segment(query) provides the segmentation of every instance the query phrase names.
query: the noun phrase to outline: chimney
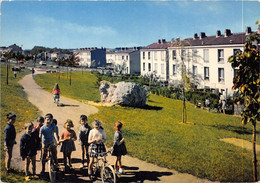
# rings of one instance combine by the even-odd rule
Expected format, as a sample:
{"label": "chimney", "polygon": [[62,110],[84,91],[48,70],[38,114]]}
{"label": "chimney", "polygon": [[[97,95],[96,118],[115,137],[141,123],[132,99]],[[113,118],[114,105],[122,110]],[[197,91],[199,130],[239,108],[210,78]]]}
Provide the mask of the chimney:
{"label": "chimney", "polygon": [[247,27],[246,30],[246,35],[250,35],[252,32],[251,27]]}
{"label": "chimney", "polygon": [[166,43],[166,40],[164,39],[162,39],[162,43]]}
{"label": "chimney", "polygon": [[231,35],[232,35],[232,34],[230,29],[226,29],[225,31],[225,35],[223,36],[227,37]]}
{"label": "chimney", "polygon": [[159,38],[158,43],[159,44],[161,44],[161,40]]}
{"label": "chimney", "polygon": [[221,31],[219,30],[217,30],[216,34],[216,38],[220,37],[221,35]]}
{"label": "chimney", "polygon": [[198,39],[198,34],[196,33],[195,32],[193,39],[194,41],[197,37]]}
{"label": "chimney", "polygon": [[201,32],[200,35],[200,39],[207,37],[206,36],[205,32]]}

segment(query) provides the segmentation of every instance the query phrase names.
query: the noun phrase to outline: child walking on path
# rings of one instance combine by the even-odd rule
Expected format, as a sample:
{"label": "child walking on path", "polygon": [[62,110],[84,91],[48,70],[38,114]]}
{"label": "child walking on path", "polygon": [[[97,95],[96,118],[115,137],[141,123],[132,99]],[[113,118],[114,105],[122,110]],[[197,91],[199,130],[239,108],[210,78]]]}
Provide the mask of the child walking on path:
{"label": "child walking on path", "polygon": [[[65,130],[61,133],[60,138],[60,142],[62,142],[62,145],[60,151],[63,152],[64,158],[64,163],[65,169],[71,168],[72,167],[71,162],[71,153],[76,150],[74,142],[76,139],[77,141],[77,137],[75,132],[72,128],[74,127],[73,123],[69,118],[64,124],[64,126]],[[69,166],[68,168],[67,162],[67,158],[69,162]]]}
{"label": "child walking on path", "polygon": [[89,146],[88,139],[90,131],[92,128],[87,124],[88,120],[86,115],[81,115],[80,118],[81,125],[79,129],[79,141],[81,146],[82,154],[82,163],[80,167],[80,168],[84,168],[85,159],[85,155],[87,159],[87,165],[88,167],[89,159],[89,155],[88,150]]}
{"label": "child walking on path", "polygon": [[21,137],[20,142],[20,154],[22,158],[22,160],[25,160],[25,173],[26,177],[25,178],[27,181],[30,180],[30,176],[29,169],[30,162],[32,162],[32,166],[33,176],[36,177],[36,160],[37,148],[37,144],[35,143],[37,139],[37,132],[35,129],[33,132],[33,123],[31,122],[25,124],[25,134]]}
{"label": "child walking on path", "polygon": [[125,144],[124,139],[122,135],[122,130],[123,124],[119,121],[118,121],[115,123],[114,130],[115,128],[114,141],[112,155],[112,156],[116,156],[116,160],[114,166],[116,175],[117,174],[125,174],[124,170],[122,169],[121,156],[127,154],[127,150]]}
{"label": "child walking on path", "polygon": [[106,152],[106,149],[104,144],[106,141],[107,140],[105,131],[102,127],[102,122],[96,119],[95,119],[93,123],[92,124],[94,129],[91,130],[89,136],[88,142],[90,145],[89,149],[90,153],[90,160],[88,168],[88,171],[89,175],[92,175],[92,172],[91,172],[93,164],[95,154],[98,153]]}
{"label": "child walking on path", "polygon": [[16,140],[16,132],[15,128],[13,124],[15,123],[16,119],[16,115],[13,113],[8,113],[7,116],[7,124],[4,130],[5,136],[4,145],[5,143],[5,167],[8,173],[11,171],[10,168],[11,161],[12,157],[13,147],[16,143],[15,138]]}

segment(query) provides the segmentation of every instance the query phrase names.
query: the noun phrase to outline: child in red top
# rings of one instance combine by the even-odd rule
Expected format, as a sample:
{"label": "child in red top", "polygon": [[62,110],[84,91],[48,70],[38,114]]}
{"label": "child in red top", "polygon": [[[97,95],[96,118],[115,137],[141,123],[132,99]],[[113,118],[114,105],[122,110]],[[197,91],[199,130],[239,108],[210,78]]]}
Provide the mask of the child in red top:
{"label": "child in red top", "polygon": [[59,100],[60,96],[60,89],[58,84],[56,83],[52,92],[53,94],[54,102],[55,104],[55,99],[58,98]]}
{"label": "child in red top", "polygon": [[[76,150],[74,141],[77,140],[77,137],[75,132],[72,128],[74,127],[73,123],[69,118],[64,124],[64,126],[65,130],[61,133],[60,138],[60,143],[62,142],[61,150],[59,151],[63,152],[64,158],[64,163],[65,169],[71,168],[72,167],[71,162],[71,153]],[[67,165],[67,157],[69,162],[69,168]]]}

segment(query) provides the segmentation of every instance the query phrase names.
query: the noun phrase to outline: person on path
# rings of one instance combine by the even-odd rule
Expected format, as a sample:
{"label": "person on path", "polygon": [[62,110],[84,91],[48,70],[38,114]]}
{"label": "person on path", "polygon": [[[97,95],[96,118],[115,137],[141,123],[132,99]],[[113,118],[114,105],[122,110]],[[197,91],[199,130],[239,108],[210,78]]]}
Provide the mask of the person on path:
{"label": "person on path", "polygon": [[[61,152],[63,152],[63,157],[65,169],[66,170],[70,168],[72,168],[71,159],[71,155],[72,151],[75,151],[76,149],[74,141],[78,139],[77,138],[75,131],[72,128],[74,127],[73,123],[69,118],[64,124],[64,128],[65,128],[63,132],[61,133],[60,138],[61,138],[59,143],[63,143],[62,144],[60,151]],[[69,166],[68,168],[67,162],[67,158],[69,162]]]}
{"label": "person on path", "polygon": [[118,121],[115,123],[114,130],[115,128],[114,141],[112,155],[112,156],[116,156],[116,160],[114,164],[115,173],[118,174],[125,174],[124,170],[122,169],[121,156],[127,154],[127,151],[124,140],[125,140],[122,135],[122,130],[123,124],[119,121]]}
{"label": "person on path", "polygon": [[54,161],[56,168],[58,168],[57,151],[55,144],[55,140],[58,141],[58,134],[56,130],[57,129],[54,123],[53,122],[53,115],[49,113],[45,115],[45,124],[41,127],[40,132],[40,137],[42,141],[43,150],[42,165],[42,169],[41,174],[43,177],[45,170],[45,166],[48,149],[50,148]]}
{"label": "person on path", "polygon": [[32,77],[34,77],[35,70],[36,69],[32,68],[31,73],[32,73]]}
{"label": "person on path", "polygon": [[88,172],[91,176],[93,172],[91,171],[92,169],[94,158],[95,154],[98,153],[106,152],[106,149],[104,144],[106,141],[107,140],[105,131],[102,127],[102,122],[96,119],[95,119],[93,123],[92,122],[93,128],[90,132],[88,142],[90,145],[89,149],[90,155],[90,160],[88,168]]}
{"label": "person on path", "polygon": [[14,124],[16,120],[16,114],[12,113],[8,113],[7,116],[7,124],[4,130],[5,136],[4,142],[5,148],[4,148],[6,153],[5,154],[5,167],[8,173],[11,171],[10,167],[11,163],[13,148],[14,144],[16,144],[16,140],[15,142],[16,136],[16,131],[14,125]]}
{"label": "person on path", "polygon": [[36,160],[37,148],[37,144],[35,143],[37,139],[37,132],[35,129],[33,132],[33,123],[31,122],[25,124],[25,134],[21,137],[20,142],[20,156],[21,156],[23,161],[25,161],[25,180],[30,180],[30,175],[29,168],[30,162],[32,162],[32,166],[33,176],[36,177]]}
{"label": "person on path", "polygon": [[54,87],[52,92],[53,94],[54,104],[55,102],[55,100],[60,98],[60,89],[58,83],[56,83]]}
{"label": "person on path", "polygon": [[88,150],[89,146],[88,139],[91,128],[92,129],[88,124],[88,120],[86,115],[81,115],[80,117],[80,121],[81,125],[79,129],[79,142],[81,146],[82,154],[82,163],[80,167],[80,168],[84,168],[85,159],[85,155],[87,159],[87,165],[88,167],[89,159],[89,155]]}

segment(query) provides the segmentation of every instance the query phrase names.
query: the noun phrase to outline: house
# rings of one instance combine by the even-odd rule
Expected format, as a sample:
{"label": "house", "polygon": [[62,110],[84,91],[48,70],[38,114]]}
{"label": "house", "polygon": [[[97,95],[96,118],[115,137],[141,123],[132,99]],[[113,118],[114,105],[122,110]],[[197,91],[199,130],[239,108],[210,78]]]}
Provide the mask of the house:
{"label": "house", "polygon": [[98,48],[94,47],[96,48],[81,48],[73,51],[73,54],[77,54],[78,57],[80,61],[79,60],[79,65],[81,66],[92,67],[90,68],[105,67],[106,65],[106,49],[102,48]]}
{"label": "house", "polygon": [[133,48],[121,48],[121,50],[114,51],[110,51],[106,53],[107,66],[111,67],[113,68],[115,72],[126,74],[140,74],[140,52],[139,48],[135,47]]}
{"label": "house", "polygon": [[247,27],[246,32],[242,33],[232,33],[230,29],[226,29],[223,34],[219,29],[214,36],[208,36],[203,32],[201,32],[199,37],[197,33],[191,38],[181,40],[178,38],[167,43],[165,40],[161,40],[148,46],[141,50],[141,75],[145,75],[151,73],[156,73],[162,81],[167,81],[173,85],[179,85],[184,72],[192,75],[198,89],[207,88],[213,90],[217,90],[225,96],[233,94],[232,88],[233,84],[233,80],[236,70],[233,69],[228,61],[229,57],[239,50],[243,51],[246,37],[252,33],[251,27]]}

